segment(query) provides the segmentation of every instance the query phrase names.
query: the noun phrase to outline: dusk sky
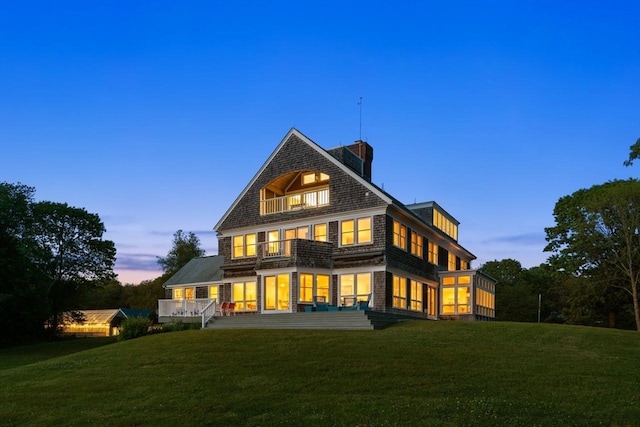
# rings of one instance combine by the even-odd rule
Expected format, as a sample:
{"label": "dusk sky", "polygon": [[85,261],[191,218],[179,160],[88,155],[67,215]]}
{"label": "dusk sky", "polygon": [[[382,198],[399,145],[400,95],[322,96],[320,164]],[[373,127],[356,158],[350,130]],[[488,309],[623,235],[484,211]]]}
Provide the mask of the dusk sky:
{"label": "dusk sky", "polygon": [[404,203],[434,200],[460,221],[459,242],[478,258],[471,266],[512,257],[528,268],[546,261],[544,228],[554,225],[552,211],[558,198],[609,180],[640,176],[640,164],[624,168],[630,147],[640,135],[640,1],[481,1],[421,2],[157,1],[0,1],[0,180],[36,187],[36,200],[63,202],[99,214],[117,248],[116,270],[122,283],[135,283],[161,275],[156,257],[168,254],[175,230],[195,231],[208,255],[218,253],[214,226],[293,126],[325,149],[350,144],[361,136],[374,147],[373,182]]}

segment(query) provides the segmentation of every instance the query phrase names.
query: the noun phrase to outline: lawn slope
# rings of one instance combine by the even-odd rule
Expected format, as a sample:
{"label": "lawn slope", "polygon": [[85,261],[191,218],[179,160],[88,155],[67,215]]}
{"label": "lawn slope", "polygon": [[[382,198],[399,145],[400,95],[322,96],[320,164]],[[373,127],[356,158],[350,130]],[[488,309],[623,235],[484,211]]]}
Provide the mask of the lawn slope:
{"label": "lawn slope", "polygon": [[0,425],[156,425],[302,425],[391,426],[396,425],[471,426],[640,425],[640,336],[637,332],[566,326],[506,323],[408,322],[379,331],[287,331],[283,330],[209,331],[188,331],[160,334],[113,344],[29,364],[0,370]]}

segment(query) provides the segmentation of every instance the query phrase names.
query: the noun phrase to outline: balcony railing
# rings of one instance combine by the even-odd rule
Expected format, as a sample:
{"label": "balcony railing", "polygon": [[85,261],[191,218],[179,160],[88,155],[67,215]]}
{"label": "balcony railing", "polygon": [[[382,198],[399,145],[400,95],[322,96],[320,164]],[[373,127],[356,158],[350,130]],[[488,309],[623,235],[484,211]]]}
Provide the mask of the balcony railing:
{"label": "balcony railing", "polygon": [[266,242],[259,244],[260,257],[264,258],[289,257],[291,256],[291,240],[277,240],[279,241]]}
{"label": "balcony railing", "polygon": [[265,215],[291,211],[295,211],[303,209],[315,208],[329,205],[329,188],[324,188],[326,189],[290,194],[284,196],[261,200],[260,205],[260,214]]}
{"label": "balcony railing", "polygon": [[205,298],[207,299],[186,299],[182,300],[164,299],[158,300],[158,317],[199,317],[205,309],[214,299]]}

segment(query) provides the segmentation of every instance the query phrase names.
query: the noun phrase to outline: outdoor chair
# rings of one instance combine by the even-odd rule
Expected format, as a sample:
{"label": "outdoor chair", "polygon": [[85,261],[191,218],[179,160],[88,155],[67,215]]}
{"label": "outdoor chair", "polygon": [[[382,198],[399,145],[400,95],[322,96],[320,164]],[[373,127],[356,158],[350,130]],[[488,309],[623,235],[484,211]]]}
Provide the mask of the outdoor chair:
{"label": "outdoor chair", "polygon": [[360,300],[356,301],[356,310],[369,310],[369,304],[371,296],[372,295],[368,294],[366,300]]}
{"label": "outdoor chair", "polygon": [[342,311],[357,310],[358,308],[358,302],[356,297],[346,297],[341,300],[343,300],[341,308]]}
{"label": "outdoor chair", "polygon": [[229,302],[227,306],[226,313],[227,316],[234,315],[235,315],[235,302]]}
{"label": "outdoor chair", "polygon": [[324,296],[314,296],[314,299],[313,297],[314,302],[313,306],[315,311],[329,311],[329,306]]}
{"label": "outdoor chair", "polygon": [[227,302],[222,302],[222,303],[218,305],[216,302],[216,308],[214,313],[214,317],[217,313],[220,313],[220,316],[224,316],[226,313],[228,306],[229,303]]}

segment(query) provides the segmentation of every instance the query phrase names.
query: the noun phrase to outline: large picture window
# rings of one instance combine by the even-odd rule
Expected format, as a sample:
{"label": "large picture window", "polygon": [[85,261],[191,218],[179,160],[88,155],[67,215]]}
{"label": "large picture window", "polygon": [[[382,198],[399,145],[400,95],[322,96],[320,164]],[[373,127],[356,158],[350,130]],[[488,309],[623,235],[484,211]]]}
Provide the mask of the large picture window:
{"label": "large picture window", "polygon": [[361,218],[345,220],[341,221],[341,237],[340,241],[342,246],[346,246],[358,244],[366,244],[372,242],[372,222],[371,217],[363,217]]}
{"label": "large picture window", "polygon": [[275,276],[265,276],[264,294],[264,310],[270,310],[285,311],[289,310],[290,304],[290,274],[280,274]]}
{"label": "large picture window", "polygon": [[330,275],[320,274],[301,273],[299,276],[299,294],[300,302],[310,303],[314,301],[313,296],[324,296],[325,301],[329,301]]}
{"label": "large picture window", "polygon": [[256,257],[256,233],[250,234],[233,236],[232,240],[233,244],[233,258],[252,257]]}
{"label": "large picture window", "polygon": [[232,300],[235,304],[235,311],[257,311],[257,287],[255,281],[248,281],[246,282],[235,282],[232,286]]}
{"label": "large picture window", "polygon": [[459,276],[447,276],[442,278],[442,314],[466,314],[471,313],[471,276],[467,275],[463,275]]}
{"label": "large picture window", "polygon": [[340,290],[341,304],[345,304],[345,299],[355,298],[360,301],[365,301],[371,299],[372,277],[372,273],[357,273],[355,274],[342,274],[339,276],[340,282]]}

